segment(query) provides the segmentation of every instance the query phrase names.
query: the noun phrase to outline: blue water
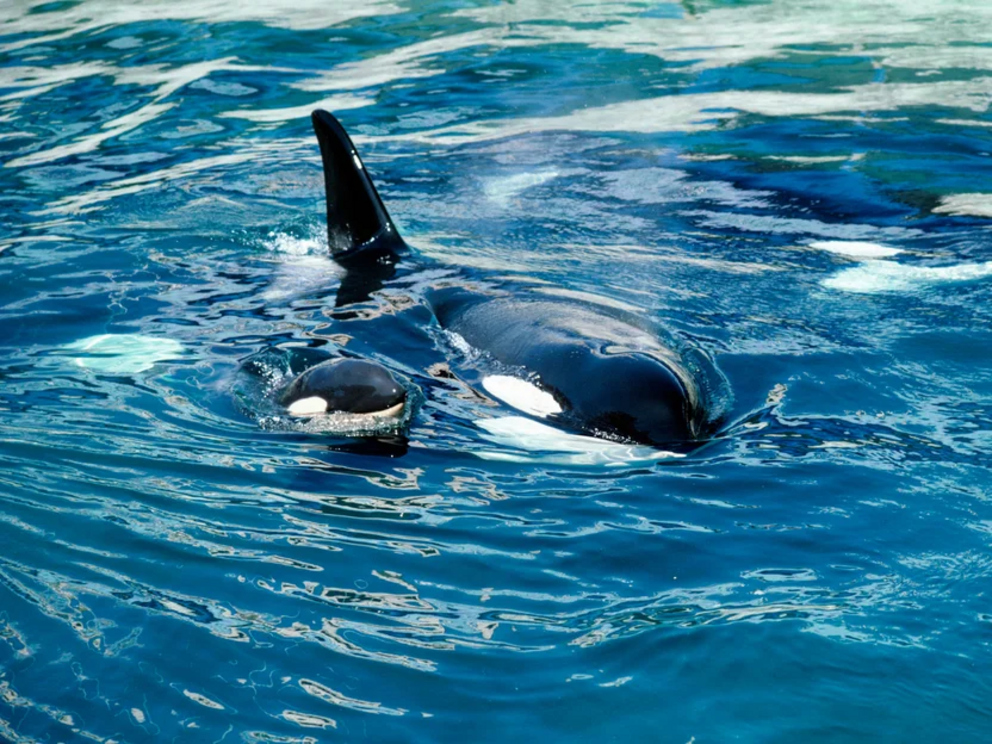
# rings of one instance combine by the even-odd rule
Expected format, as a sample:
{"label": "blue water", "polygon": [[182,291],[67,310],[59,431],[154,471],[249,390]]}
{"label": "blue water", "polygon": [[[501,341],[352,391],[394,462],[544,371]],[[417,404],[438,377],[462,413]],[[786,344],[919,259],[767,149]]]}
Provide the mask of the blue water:
{"label": "blue water", "polygon": [[[0,3],[0,741],[19,742],[508,742],[825,742],[986,741],[992,733],[992,373],[991,11],[986,3],[834,0],[657,3],[471,2],[96,0],[38,3]],[[478,421],[508,413],[459,377],[459,360],[420,303],[423,286],[438,279],[619,304],[712,358],[725,380],[721,435],[686,458],[588,464],[489,437]],[[424,400],[405,433],[368,441],[267,427],[237,393],[239,362],[268,348],[334,347],[384,362],[420,389]],[[410,270],[352,313],[333,310],[340,275],[324,254],[322,174],[307,114],[319,105],[335,112],[352,133],[396,222],[418,254]],[[181,352],[129,370],[107,368],[70,345],[107,333],[175,341]]]}

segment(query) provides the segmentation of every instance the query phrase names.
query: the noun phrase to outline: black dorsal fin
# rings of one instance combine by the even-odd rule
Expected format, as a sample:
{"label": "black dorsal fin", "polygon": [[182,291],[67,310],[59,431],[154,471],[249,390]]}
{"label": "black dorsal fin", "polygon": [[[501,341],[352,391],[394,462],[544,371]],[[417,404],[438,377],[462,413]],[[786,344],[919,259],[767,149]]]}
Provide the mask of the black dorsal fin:
{"label": "black dorsal fin", "polygon": [[312,121],[321,151],[325,183],[328,238],[332,258],[343,264],[362,262],[367,259],[378,261],[393,261],[405,246],[386,210],[350,138],[338,120],[328,112],[317,109],[312,114]]}

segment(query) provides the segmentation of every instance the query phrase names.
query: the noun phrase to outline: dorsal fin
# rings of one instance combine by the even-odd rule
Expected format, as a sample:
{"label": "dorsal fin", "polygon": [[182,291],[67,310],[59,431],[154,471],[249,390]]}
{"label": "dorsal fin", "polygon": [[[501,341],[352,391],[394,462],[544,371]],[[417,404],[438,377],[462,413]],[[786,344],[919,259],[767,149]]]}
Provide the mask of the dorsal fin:
{"label": "dorsal fin", "polygon": [[343,127],[332,114],[319,109],[312,112],[312,121],[321,151],[325,183],[328,238],[332,258],[343,264],[362,262],[367,259],[394,261],[398,252],[405,246],[386,210],[351,140]]}

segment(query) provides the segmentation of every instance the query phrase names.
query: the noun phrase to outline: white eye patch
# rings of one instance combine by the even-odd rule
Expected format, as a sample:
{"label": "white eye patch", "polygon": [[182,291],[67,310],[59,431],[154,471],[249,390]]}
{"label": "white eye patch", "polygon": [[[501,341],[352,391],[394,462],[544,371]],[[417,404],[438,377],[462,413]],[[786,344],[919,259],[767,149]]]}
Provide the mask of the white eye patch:
{"label": "white eye patch", "polygon": [[299,416],[307,416],[325,413],[327,410],[328,404],[326,400],[318,396],[313,396],[296,400],[287,407],[288,412],[292,415]]}
{"label": "white eye patch", "polygon": [[482,381],[483,388],[492,395],[510,406],[525,413],[540,417],[546,417],[550,415],[559,413],[563,410],[552,395],[542,390],[532,383],[515,377],[503,375],[486,376]]}
{"label": "white eye patch", "polygon": [[[318,396],[312,396],[296,400],[287,407],[287,412],[292,415],[301,417],[318,415],[327,413],[328,401]],[[341,414],[353,417],[388,418],[398,418],[404,413],[405,402],[401,402],[381,411],[376,411],[365,413],[349,413]]]}

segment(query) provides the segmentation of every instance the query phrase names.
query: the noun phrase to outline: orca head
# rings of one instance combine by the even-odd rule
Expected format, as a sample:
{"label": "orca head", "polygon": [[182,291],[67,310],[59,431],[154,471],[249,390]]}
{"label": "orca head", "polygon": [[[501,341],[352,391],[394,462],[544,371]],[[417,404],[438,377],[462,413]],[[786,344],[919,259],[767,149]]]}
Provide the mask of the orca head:
{"label": "orca head", "polygon": [[701,429],[701,412],[696,391],[692,384],[668,365],[648,353],[627,352],[598,357],[597,376],[604,384],[591,384],[583,388],[581,400],[570,401],[573,413],[595,432],[655,446],[682,448],[698,437]]}
{"label": "orca head", "polygon": [[392,418],[402,415],[408,392],[384,366],[369,361],[345,358],[337,358],[320,363],[297,376],[281,394],[279,401],[292,415],[305,416],[339,412]]}

